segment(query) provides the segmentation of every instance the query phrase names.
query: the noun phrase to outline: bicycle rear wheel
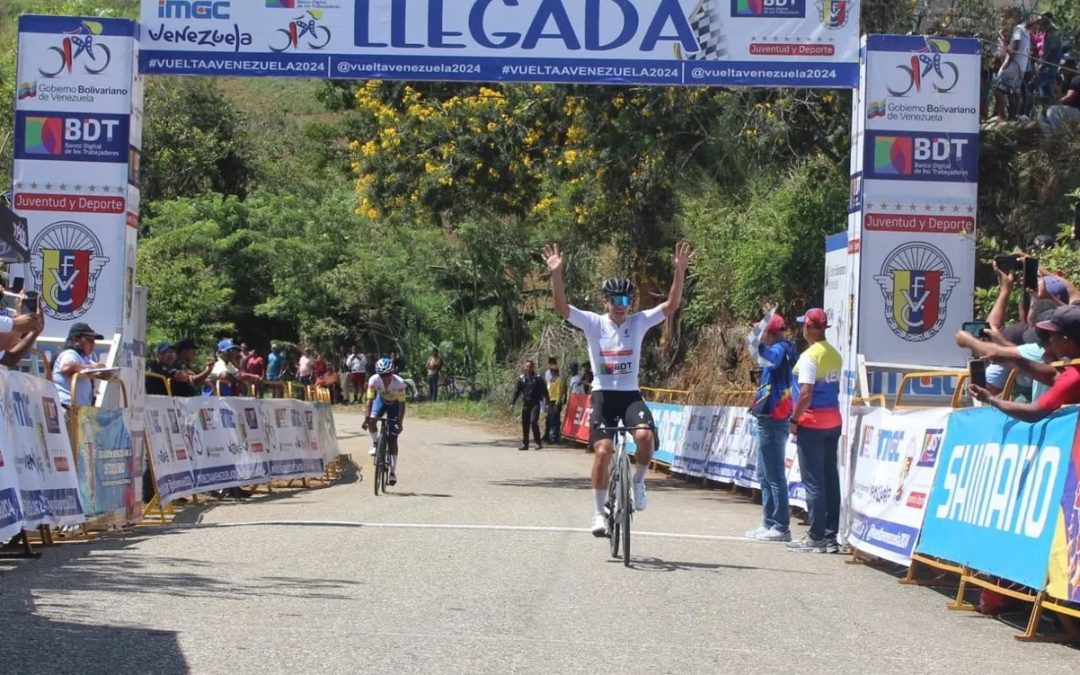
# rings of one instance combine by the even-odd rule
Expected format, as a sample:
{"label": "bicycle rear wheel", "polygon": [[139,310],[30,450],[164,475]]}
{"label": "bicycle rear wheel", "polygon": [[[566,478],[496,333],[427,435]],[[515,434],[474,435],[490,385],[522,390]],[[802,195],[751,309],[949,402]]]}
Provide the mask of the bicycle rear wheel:
{"label": "bicycle rear wheel", "polygon": [[619,463],[619,487],[622,505],[620,513],[621,526],[622,554],[624,566],[629,567],[631,550],[630,543],[630,523],[632,512],[630,493],[630,476],[629,459],[627,455],[623,454],[622,459]]}

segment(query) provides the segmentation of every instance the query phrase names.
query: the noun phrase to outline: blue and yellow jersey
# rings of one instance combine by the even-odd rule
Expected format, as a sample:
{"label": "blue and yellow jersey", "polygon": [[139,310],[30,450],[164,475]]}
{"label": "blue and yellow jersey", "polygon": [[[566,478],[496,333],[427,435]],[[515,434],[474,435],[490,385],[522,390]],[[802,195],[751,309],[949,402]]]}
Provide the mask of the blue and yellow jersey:
{"label": "blue and yellow jersey", "polygon": [[843,366],[841,357],[837,350],[823,340],[809,347],[801,356],[794,370],[799,385],[812,384],[814,388],[809,408],[798,421],[798,425],[813,429],[829,429],[841,426],[841,417],[839,409],[839,397]]}
{"label": "blue and yellow jersey", "polygon": [[404,380],[396,374],[392,376],[388,384],[385,384],[381,376],[376,374],[371,377],[368,382],[367,397],[367,401],[373,401],[378,397],[386,404],[397,404],[406,402],[406,385]]}

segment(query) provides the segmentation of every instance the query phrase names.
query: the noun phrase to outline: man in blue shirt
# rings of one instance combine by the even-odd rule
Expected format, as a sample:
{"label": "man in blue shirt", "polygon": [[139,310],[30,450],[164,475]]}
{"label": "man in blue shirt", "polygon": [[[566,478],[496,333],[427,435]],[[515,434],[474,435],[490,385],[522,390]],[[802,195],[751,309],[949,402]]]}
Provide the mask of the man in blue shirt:
{"label": "man in blue shirt", "polygon": [[272,343],[271,348],[271,352],[268,357],[268,363],[266,377],[267,381],[279,381],[281,377],[281,373],[284,362],[284,357],[281,353],[280,347],[277,343]]}

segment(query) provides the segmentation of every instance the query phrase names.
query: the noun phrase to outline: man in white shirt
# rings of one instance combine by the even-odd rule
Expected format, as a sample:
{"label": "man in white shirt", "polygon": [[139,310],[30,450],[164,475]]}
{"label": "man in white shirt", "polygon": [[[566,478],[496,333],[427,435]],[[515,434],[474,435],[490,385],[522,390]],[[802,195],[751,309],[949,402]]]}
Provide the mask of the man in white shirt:
{"label": "man in white shirt", "polygon": [[1003,30],[999,35],[999,54],[1002,58],[1002,64],[993,83],[996,118],[1001,122],[1008,121],[1008,110],[1010,103],[1013,115],[1018,115],[1022,107],[1026,73],[1029,65],[1031,46],[1031,37],[1022,19],[1022,12],[1018,7],[1012,7],[1003,12],[1007,24],[1013,26],[1011,37],[1007,39]]}
{"label": "man in white shirt", "polygon": [[347,373],[346,381],[352,389],[352,403],[356,404],[363,403],[365,391],[364,387],[366,366],[366,358],[364,354],[359,352],[358,346],[354,345],[345,362]]}
{"label": "man in white shirt", "polygon": [[654,450],[655,428],[652,417],[641,395],[639,384],[639,368],[643,338],[646,332],[674,314],[680,306],[686,272],[693,251],[686,242],[677,245],[673,259],[674,275],[667,299],[657,306],[635,313],[631,312],[635,291],[631,280],[621,277],[607,280],[603,287],[605,315],[580,310],[567,302],[563,278],[563,257],[557,245],[545,246],[542,255],[551,273],[554,304],[558,313],[585,333],[595,378],[593,383],[590,443],[595,453],[591,477],[594,497],[594,515],[591,530],[596,537],[607,535],[604,509],[607,496],[609,466],[614,450],[614,433],[605,429],[620,420],[626,427],[634,429],[636,471],[632,481],[634,511],[646,510],[647,502],[644,480]]}

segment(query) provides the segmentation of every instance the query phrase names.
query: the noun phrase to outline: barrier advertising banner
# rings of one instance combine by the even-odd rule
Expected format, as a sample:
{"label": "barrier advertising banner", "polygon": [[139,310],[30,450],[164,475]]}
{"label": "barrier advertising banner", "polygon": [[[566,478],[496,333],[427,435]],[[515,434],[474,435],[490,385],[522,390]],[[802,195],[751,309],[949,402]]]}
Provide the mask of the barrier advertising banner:
{"label": "barrier advertising banner", "polygon": [[238,478],[245,484],[263,482],[268,479],[270,472],[268,446],[265,433],[265,427],[258,411],[258,400],[249,398],[222,398],[223,409],[221,415],[224,427],[227,423],[235,433],[239,444],[229,447],[230,453],[234,455]]}
{"label": "barrier advertising banner", "polygon": [[1062,495],[1049,563],[1049,582],[1047,588],[1048,593],[1055,598],[1076,603],[1080,601],[1080,433],[1074,440],[1069,466]]}
{"label": "barrier advertising banner", "polygon": [[562,432],[562,436],[583,443],[588,443],[590,434],[589,427],[589,422],[591,414],[591,403],[589,394],[571,394],[567,401]]}
{"label": "barrier advertising banner", "polygon": [[122,327],[126,287],[132,282],[125,276],[130,163],[138,160],[132,137],[140,138],[139,120],[132,121],[135,25],[131,20],[48,16],[23,16],[19,18],[19,42],[14,139],[13,204],[18,213],[27,219],[30,259],[25,288],[39,291],[46,319],[45,337],[65,339],[72,322],[84,322],[109,335]]}
{"label": "barrier advertising banner", "polygon": [[164,396],[145,396],[144,424],[158,492],[162,506],[176,499],[189,496],[197,492],[196,487],[191,449],[183,432],[184,412],[173,398]]}
{"label": "barrier advertising banner", "polygon": [[524,2],[480,0],[266,0],[142,0],[142,74],[258,76],[369,79],[544,82],[627,84],[855,87],[858,78],[859,4],[858,0],[531,0]]}
{"label": "barrier advertising banner", "polygon": [[717,431],[711,440],[710,451],[706,462],[705,477],[716,482],[731,483],[736,481],[749,459],[751,445],[756,453],[756,442],[752,434],[747,434],[747,419],[751,417],[745,408],[723,407],[717,421]]}
{"label": "barrier advertising banner", "polygon": [[[670,466],[674,460],[674,452],[682,446],[689,414],[689,406],[667,403],[648,402],[648,407],[654,419],[658,437],[657,441],[658,445],[653,454],[653,460]],[[627,448],[630,454],[634,454],[636,450],[636,445],[631,434],[628,438]]]}
{"label": "barrier advertising banner", "polygon": [[340,450],[337,438],[336,427],[332,412],[332,405],[328,403],[313,403],[315,417],[316,429],[324,463],[328,463],[340,456]]}
{"label": "barrier advertising banner", "polygon": [[265,399],[260,401],[260,412],[266,434],[272,448],[269,468],[271,477],[280,479],[322,475],[324,468],[323,459],[316,440],[313,451],[308,435],[307,426],[307,413],[314,414],[307,403],[301,401],[284,399]]}
{"label": "barrier advertising banner", "polygon": [[974,290],[975,239],[978,181],[981,50],[978,39],[872,35],[864,38],[867,78],[857,114],[862,124],[856,179],[860,193],[852,198],[861,206],[860,321],[858,350],[868,361],[926,366],[963,366],[968,355],[954,344],[953,336],[971,316]]}
{"label": "barrier advertising banner", "polygon": [[717,406],[689,406],[687,422],[682,444],[674,448],[671,471],[692,477],[704,477],[707,460],[710,452],[712,440],[721,423],[721,408]]}
{"label": "barrier advertising banner", "polygon": [[1021,423],[990,407],[953,411],[949,422],[929,500],[918,551],[1038,589],[1043,588],[1047,578],[1047,565],[1073,449],[1078,416],[1077,409],[1061,411],[1036,424]]}
{"label": "barrier advertising banner", "polygon": [[848,542],[863,552],[903,565],[911,564],[911,556],[918,538],[938,462],[945,430],[951,411],[947,409],[931,409],[895,412],[878,409],[863,415],[855,443],[855,472],[851,495],[852,524]]}
{"label": "barrier advertising banner", "polygon": [[[1,372],[0,383],[2,388],[4,429],[0,432],[1,452],[6,456],[0,462],[11,465],[10,477],[15,479],[17,487],[17,509],[0,498],[0,526],[20,512],[26,528],[44,524],[62,526],[84,522],[84,509],[79,497],[79,486],[68,433],[53,382],[19,373]],[[0,488],[0,494],[11,495]]]}
{"label": "barrier advertising banner", "polygon": [[79,428],[77,458],[80,489],[87,518],[99,518],[119,523],[136,522],[142,516],[142,472],[144,468],[143,454],[135,454],[123,409],[103,409],[83,407],[78,409],[77,423]]}

